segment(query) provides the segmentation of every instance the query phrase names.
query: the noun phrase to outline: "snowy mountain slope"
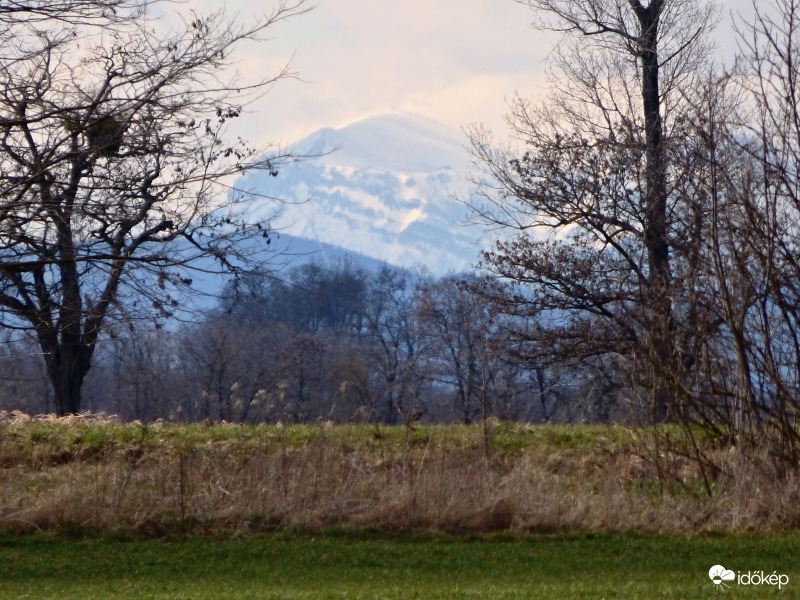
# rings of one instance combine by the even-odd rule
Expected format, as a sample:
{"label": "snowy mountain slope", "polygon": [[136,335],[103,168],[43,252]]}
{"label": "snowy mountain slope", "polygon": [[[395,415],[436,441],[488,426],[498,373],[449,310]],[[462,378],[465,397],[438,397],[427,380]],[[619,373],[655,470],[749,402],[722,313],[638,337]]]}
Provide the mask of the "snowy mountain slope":
{"label": "snowy mountain slope", "polygon": [[[417,115],[389,114],[366,119],[338,129],[325,128],[316,132],[292,147],[296,152],[323,155],[285,168],[275,178],[266,173],[250,173],[237,183],[236,188],[287,199],[274,226],[289,235],[334,245],[383,261],[406,267],[425,266],[436,274],[467,269],[477,261],[480,230],[463,224],[468,212],[461,203],[452,199],[453,195],[465,195],[468,189],[465,178],[469,163],[461,135],[432,120]],[[273,201],[253,197],[253,211],[267,215],[276,209]]]}

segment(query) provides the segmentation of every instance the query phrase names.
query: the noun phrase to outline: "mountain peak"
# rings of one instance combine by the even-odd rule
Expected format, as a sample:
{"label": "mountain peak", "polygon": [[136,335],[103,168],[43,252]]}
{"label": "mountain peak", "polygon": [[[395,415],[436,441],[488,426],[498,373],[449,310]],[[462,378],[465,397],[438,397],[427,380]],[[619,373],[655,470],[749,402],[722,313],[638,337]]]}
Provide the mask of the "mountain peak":
{"label": "mountain peak", "polygon": [[[453,195],[464,193],[467,189],[466,176],[469,164],[460,133],[423,116],[406,113],[389,113],[369,117],[335,128],[322,128],[291,147],[298,153],[318,156],[282,169],[277,178],[261,173],[249,173],[236,187],[288,200],[273,224],[289,235],[334,245],[380,260],[407,267],[425,265],[434,273],[464,270],[476,261],[478,251],[475,246],[480,232],[462,225],[467,212],[465,206],[453,199]],[[275,204],[255,199],[251,210],[268,214]]]}
{"label": "mountain peak", "polygon": [[450,169],[463,173],[470,167],[465,147],[466,140],[461,133],[425,116],[406,112],[391,112],[366,117],[335,128],[323,128],[294,145],[302,152],[317,154],[330,153],[320,159],[324,164],[345,166],[357,168],[411,172]]}

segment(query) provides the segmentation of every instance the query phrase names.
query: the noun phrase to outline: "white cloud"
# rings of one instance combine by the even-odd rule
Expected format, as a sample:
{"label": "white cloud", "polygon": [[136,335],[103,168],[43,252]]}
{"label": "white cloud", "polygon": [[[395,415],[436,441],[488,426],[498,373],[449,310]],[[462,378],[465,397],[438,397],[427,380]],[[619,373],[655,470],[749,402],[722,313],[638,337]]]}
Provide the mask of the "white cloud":
{"label": "white cloud", "polygon": [[[529,27],[534,16],[529,9],[511,0],[340,0],[320,0],[313,11],[278,25],[271,33],[275,37],[263,44],[247,44],[239,68],[244,81],[274,73],[291,57],[303,81],[282,81],[234,126],[234,132],[252,140],[293,142],[324,126],[336,126],[374,114],[392,110],[415,111],[457,128],[479,121],[502,133],[506,102],[517,90],[524,96],[542,90],[547,57],[558,37]],[[254,3],[250,0],[226,0],[225,9],[245,21],[253,15],[268,11],[274,3]],[[721,30],[730,32],[730,11],[745,11],[750,0],[724,0]],[[220,0],[195,0],[182,6],[181,11],[198,4],[206,11],[221,6]],[[734,36],[723,33],[717,35],[723,54],[730,54]]]}
{"label": "white cloud", "polygon": [[[275,27],[273,40],[261,45],[248,45],[238,68],[244,79],[273,75],[291,56],[301,78],[308,83],[283,81],[253,107],[258,111],[242,119],[236,133],[264,136],[261,141],[280,139],[289,143],[323,126],[334,126],[388,110],[415,110],[457,128],[476,121],[499,121],[506,109],[502,98],[540,74],[549,44],[536,43],[543,34],[529,28],[530,10],[509,0],[403,0],[322,0],[313,11]],[[258,11],[250,0],[229,0],[224,4],[230,13],[239,12],[243,21]],[[212,0],[195,0],[207,10],[220,4]],[[491,89],[480,90],[481,84],[491,85]],[[456,103],[445,109],[446,100]]]}

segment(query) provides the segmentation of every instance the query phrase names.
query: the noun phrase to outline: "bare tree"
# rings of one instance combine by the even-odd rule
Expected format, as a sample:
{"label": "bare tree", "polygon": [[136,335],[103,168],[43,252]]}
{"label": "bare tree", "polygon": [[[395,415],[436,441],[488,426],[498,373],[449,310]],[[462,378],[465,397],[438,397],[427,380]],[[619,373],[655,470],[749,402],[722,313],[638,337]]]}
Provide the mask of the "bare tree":
{"label": "bare tree", "polygon": [[175,415],[184,394],[189,386],[189,381],[176,382],[178,362],[174,332],[139,323],[133,332],[123,323],[112,325],[106,329],[107,339],[93,355],[93,365],[86,377],[82,391],[82,404],[92,413],[100,411],[116,415],[122,419],[150,421]]}
{"label": "bare tree", "polygon": [[425,386],[424,367],[426,352],[425,336],[420,327],[417,319],[413,294],[414,284],[413,278],[406,272],[384,267],[370,281],[365,309],[365,324],[364,343],[369,346],[369,353],[374,363],[374,369],[380,378],[379,395],[382,399],[381,406],[370,406],[370,417],[380,422],[397,423],[403,410],[412,413],[421,408],[422,392]]}
{"label": "bare tree", "polygon": [[709,48],[705,40],[715,21],[714,3],[685,0],[524,0],[540,17],[539,26],[566,33],[565,43],[557,49],[552,95],[539,106],[517,99],[508,121],[524,152],[496,148],[489,133],[476,128],[472,133],[473,153],[490,177],[478,183],[478,199],[471,203],[479,220],[505,232],[495,251],[485,254],[488,269],[532,289],[506,299],[509,312],[522,316],[547,315],[540,322],[531,346],[544,362],[569,357],[578,360],[609,353],[627,358],[630,372],[638,374],[642,389],[651,389],[650,418],[662,421],[674,407],[678,383],[691,364],[692,329],[681,326],[691,320],[680,284],[692,265],[697,246],[691,224],[697,208],[680,193],[682,171],[673,166],[686,130],[683,117],[687,108],[682,92],[696,84]]}
{"label": "bare tree", "polygon": [[[244,197],[216,184],[247,169],[266,168],[273,172],[290,157],[276,153],[269,157],[239,140],[225,141],[225,122],[239,115],[245,103],[289,71],[245,85],[228,73],[235,47],[245,40],[259,39],[275,24],[305,10],[303,0],[286,1],[256,22],[243,26],[227,20],[223,13],[190,16],[178,31],[165,32],[144,11],[135,18],[119,19],[111,11],[134,3],[93,3],[88,14],[103,32],[69,23],[50,29],[33,24],[28,35],[3,40],[0,70],[0,318],[5,327],[30,330],[39,344],[54,393],[56,411],[61,414],[80,410],[81,387],[99,337],[108,319],[129,313],[139,301],[166,315],[185,304],[182,294],[191,290],[191,270],[240,272],[257,259],[262,242],[268,242],[268,223],[254,221],[244,214]],[[35,14],[46,20],[50,14],[43,3],[31,3]],[[71,4],[79,13],[80,2]]]}
{"label": "bare tree", "polygon": [[134,14],[140,14],[147,6],[161,0],[1,0],[0,5],[0,22],[8,27],[17,26],[28,28],[33,24],[50,26],[86,24],[105,24],[116,19],[130,18]]}
{"label": "bare tree", "polygon": [[797,37],[800,32],[800,6],[790,0],[776,0],[768,4],[754,2],[754,20],[739,27],[742,52],[737,71],[712,80],[694,95],[695,114],[691,121],[699,141],[694,153],[701,159],[695,162],[697,192],[710,198],[707,272],[713,275],[716,317],[723,325],[715,341],[715,362],[704,365],[706,388],[718,400],[710,411],[708,393],[699,412],[727,425],[737,445],[767,444],[783,464],[797,465],[800,460],[800,438],[796,425],[800,407],[800,320],[797,315],[800,304],[800,227],[800,152],[796,144],[800,130],[800,95],[797,88]]}
{"label": "bare tree", "polygon": [[2,330],[0,342],[0,410],[21,410],[29,414],[38,414],[48,412],[52,407],[50,391],[45,379],[41,362],[35,352],[31,340],[14,335],[16,332]]}
{"label": "bare tree", "polygon": [[739,302],[738,311],[730,311],[727,320],[735,337],[738,376],[735,396],[741,416],[738,430],[751,439],[777,439],[779,454],[795,468],[800,461],[800,433],[797,428],[800,405],[800,216],[800,149],[796,143],[800,134],[800,92],[797,86],[797,71],[800,58],[796,45],[800,29],[800,6],[792,0],[774,0],[766,6],[753,2],[755,16],[752,24],[741,31],[745,55],[743,86],[749,93],[751,112],[735,122],[751,124],[743,137],[741,125],[728,133],[755,160],[757,166],[732,179],[737,191],[736,224],[741,226],[732,237],[734,279],[745,289],[745,302]]}
{"label": "bare tree", "polygon": [[509,345],[501,318],[485,295],[475,291],[495,286],[478,278],[462,278],[446,277],[440,280],[419,285],[414,298],[419,328],[427,338],[425,357],[427,368],[425,375],[441,387],[453,390],[453,405],[450,417],[470,424],[480,418],[486,426],[487,417],[517,418],[527,416],[525,408],[531,402],[533,372],[526,363],[517,359]]}

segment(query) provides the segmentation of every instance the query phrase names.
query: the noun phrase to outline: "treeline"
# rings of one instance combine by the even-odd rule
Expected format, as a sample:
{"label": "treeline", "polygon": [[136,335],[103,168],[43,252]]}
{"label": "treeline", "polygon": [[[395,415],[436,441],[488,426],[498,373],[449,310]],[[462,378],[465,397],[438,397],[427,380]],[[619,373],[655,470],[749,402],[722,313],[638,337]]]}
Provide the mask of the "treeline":
{"label": "treeline", "polygon": [[[220,420],[231,422],[376,422],[394,424],[408,421],[473,423],[485,417],[532,422],[557,421],[603,421],[624,416],[600,373],[555,367],[546,368],[521,358],[508,341],[506,317],[500,317],[482,291],[486,283],[474,276],[431,278],[388,267],[373,272],[348,263],[322,264],[308,263],[278,275],[250,276],[228,284],[217,308],[195,322],[168,326],[152,321],[122,321],[109,328],[84,387],[85,409],[115,414],[125,419]],[[41,361],[30,342],[8,340],[3,358],[0,408],[43,413],[53,411],[51,392],[43,375]]]}

